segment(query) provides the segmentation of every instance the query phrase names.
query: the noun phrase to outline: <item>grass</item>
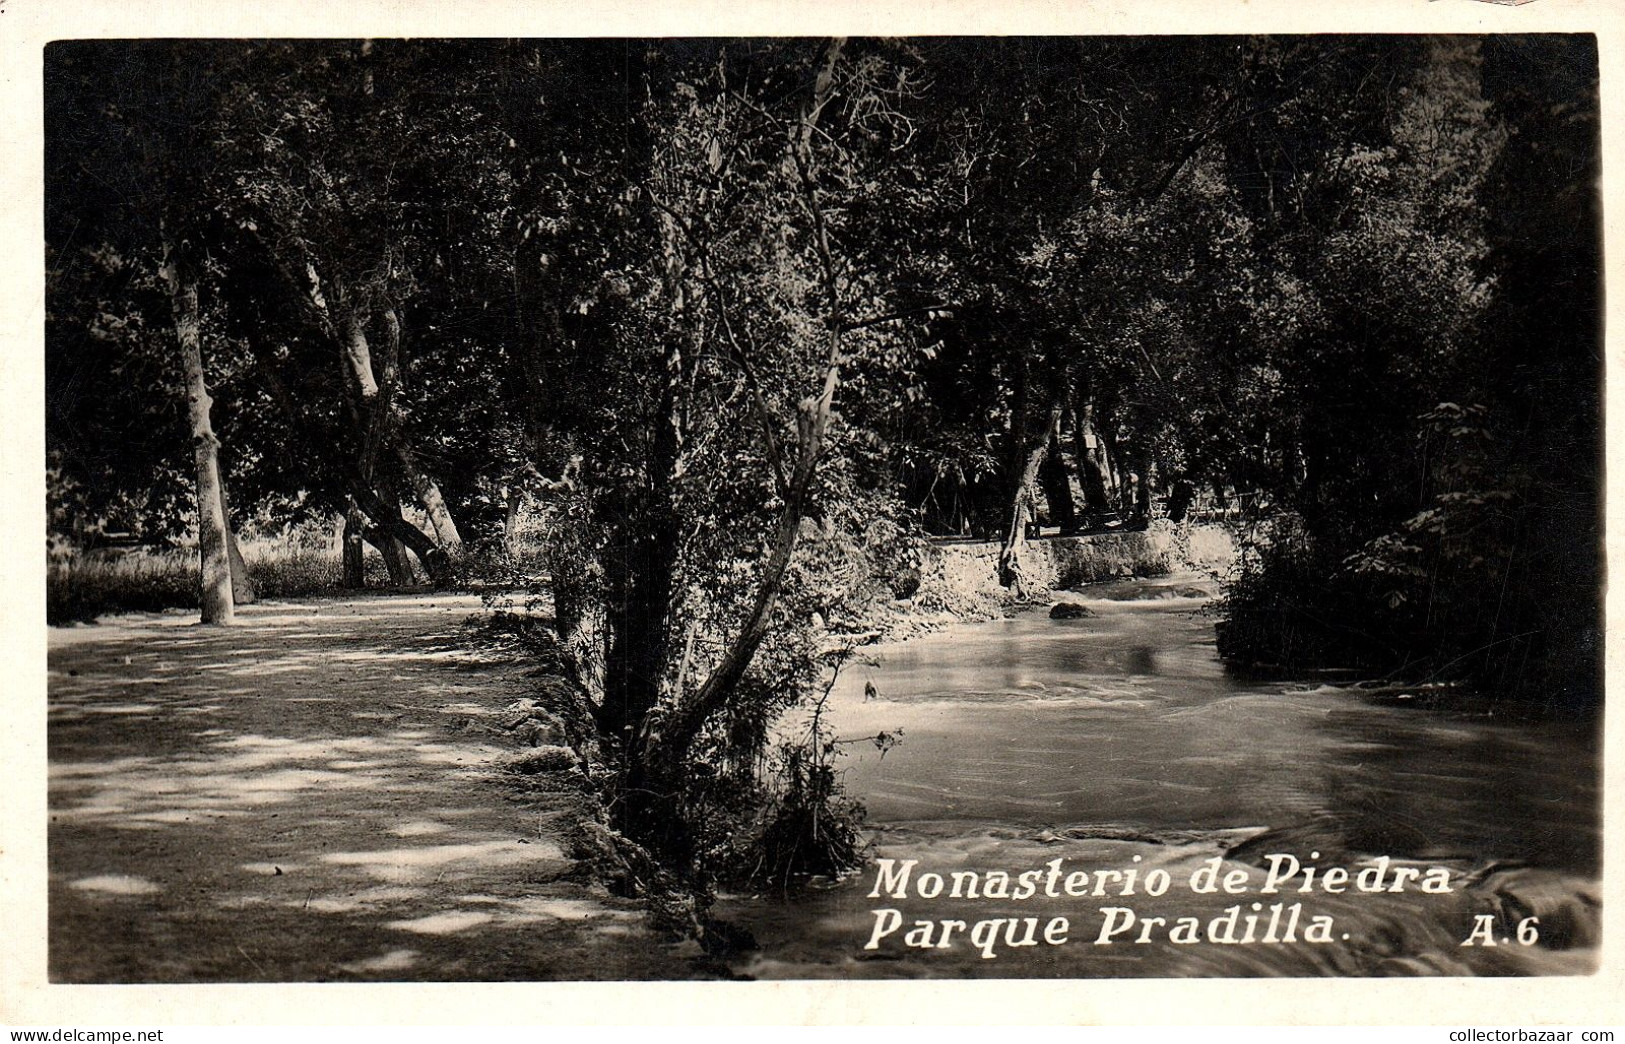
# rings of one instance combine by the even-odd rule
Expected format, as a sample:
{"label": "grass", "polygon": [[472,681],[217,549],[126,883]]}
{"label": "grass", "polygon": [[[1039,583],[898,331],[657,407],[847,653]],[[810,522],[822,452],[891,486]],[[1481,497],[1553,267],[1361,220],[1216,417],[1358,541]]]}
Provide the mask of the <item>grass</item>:
{"label": "grass", "polygon": [[[103,615],[125,612],[148,612],[199,608],[199,563],[196,549],[158,550],[139,549],[128,551],[94,551],[50,559],[47,569],[47,623],[54,625],[91,621]],[[241,549],[259,598],[290,599],[343,592],[341,556],[329,532],[304,530],[279,538],[241,541]],[[465,546],[454,558],[456,586],[473,589],[513,587],[521,590],[546,570],[538,549],[530,546],[515,557],[496,547]],[[368,588],[388,588],[391,584],[381,556],[369,545],[364,554],[365,583]]]}
{"label": "grass", "polygon": [[[47,623],[53,625],[93,621],[99,616],[124,612],[154,612],[175,609],[196,609],[199,605],[199,564],[196,550],[153,551],[139,550],[120,553],[93,552],[50,561],[47,571]],[[341,590],[342,569],[339,552],[297,541],[252,541],[243,546],[244,557],[260,598],[302,598]],[[366,557],[366,578],[368,586],[380,586],[388,583],[382,560],[374,553]]]}
{"label": "grass", "polygon": [[101,554],[77,556],[49,563],[47,574],[47,623],[54,625],[91,621],[100,615],[116,612],[160,611],[171,608],[196,608],[199,603],[198,564],[194,553],[190,561],[180,552],[153,553],[135,552],[116,556]]}

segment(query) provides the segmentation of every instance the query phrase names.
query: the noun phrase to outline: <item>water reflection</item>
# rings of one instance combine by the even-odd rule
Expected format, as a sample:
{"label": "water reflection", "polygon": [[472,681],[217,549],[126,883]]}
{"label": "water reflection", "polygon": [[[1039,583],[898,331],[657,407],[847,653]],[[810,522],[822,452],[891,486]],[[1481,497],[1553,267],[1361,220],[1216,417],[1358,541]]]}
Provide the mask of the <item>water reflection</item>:
{"label": "water reflection", "polygon": [[[843,769],[848,790],[866,804],[881,856],[921,859],[922,865],[1008,867],[1012,858],[1159,859],[1185,870],[1220,851],[1243,865],[1269,852],[1295,852],[1352,867],[1373,856],[1448,863],[1461,881],[1484,866],[1526,864],[1559,904],[1586,906],[1575,899],[1598,868],[1598,752],[1590,728],[1509,723],[1464,709],[1441,710],[1368,699],[1345,689],[1239,679],[1226,673],[1213,652],[1212,619],[1191,599],[1130,602],[1120,589],[1088,601],[1093,617],[1053,621],[1041,613],[922,638],[885,651],[876,664],[852,668],[836,688],[828,713],[845,739],[903,729],[906,742],[886,753],[849,743]],[[1485,973],[1574,971],[1575,955],[1458,953],[1461,929],[1480,900],[1463,889],[1448,897],[1323,897],[1320,904],[1355,926],[1346,945],[1327,947],[1166,947],[1071,950],[998,967],[940,952],[878,954],[860,949],[872,909],[869,875],[785,904],[738,902],[729,911],[752,926],[764,947],[742,970],[758,975],[1055,975]],[[1211,917],[1214,902],[1187,895],[1159,900],[1161,913],[1180,902]],[[942,916],[967,916],[961,902]]]}

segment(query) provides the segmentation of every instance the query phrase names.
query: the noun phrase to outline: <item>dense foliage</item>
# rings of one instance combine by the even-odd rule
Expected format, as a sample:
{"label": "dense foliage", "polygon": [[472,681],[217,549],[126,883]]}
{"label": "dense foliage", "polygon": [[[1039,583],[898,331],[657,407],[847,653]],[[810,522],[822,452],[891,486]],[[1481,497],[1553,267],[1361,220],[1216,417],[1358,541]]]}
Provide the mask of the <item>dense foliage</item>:
{"label": "dense foliage", "polygon": [[1596,53],[1588,37],[1144,39],[60,43],[47,52],[48,430],[55,534],[87,547],[118,533],[174,542],[198,525],[174,338],[176,285],[191,285],[234,520],[265,531],[342,515],[358,584],[362,541],[379,547],[396,582],[453,580],[457,561],[514,542],[519,519],[539,512],[558,633],[615,766],[618,821],[675,866],[718,865],[753,830],[772,872],[839,869],[851,848],[821,723],[789,713],[825,689],[873,606],[910,594],[925,536],[970,532],[1002,541],[1001,580],[1020,591],[1028,527],[1144,526],[1152,514],[1242,517],[1251,535],[1220,640],[1232,660],[1297,669],[1332,665],[1479,682],[1528,703],[1594,704],[1597,685],[1598,287]]}

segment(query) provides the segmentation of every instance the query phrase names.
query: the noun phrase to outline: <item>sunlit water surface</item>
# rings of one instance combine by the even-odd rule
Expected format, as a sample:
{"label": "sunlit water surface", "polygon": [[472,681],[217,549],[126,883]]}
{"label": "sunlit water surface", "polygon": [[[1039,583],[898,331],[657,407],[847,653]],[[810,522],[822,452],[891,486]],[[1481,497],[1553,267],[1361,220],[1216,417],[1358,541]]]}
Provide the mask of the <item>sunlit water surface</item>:
{"label": "sunlit water surface", "polygon": [[[1227,673],[1215,654],[1212,618],[1184,578],[1099,585],[1078,597],[1092,617],[1054,621],[1042,612],[947,631],[885,648],[843,674],[825,712],[839,737],[852,740],[901,730],[902,743],[883,752],[866,742],[842,743],[839,762],[848,792],[865,804],[875,849],[863,872],[782,899],[729,896],[719,912],[751,929],[760,946],[735,962],[736,972],[759,977],[1023,977],[1577,973],[1591,969],[1597,922],[1598,768],[1592,725],[1512,723],[1480,704],[1431,706],[1427,691],[1373,698],[1345,687],[1242,679]],[[918,860],[914,873],[1041,869],[1058,857],[1067,871],[1164,867],[1175,884],[1163,895],[1007,898],[875,897],[877,859]],[[1096,942],[1108,906],[1128,907],[1137,918],[1195,916],[1204,927],[1238,902],[1244,917],[1261,901],[1260,938],[1274,902],[1301,902],[1299,935],[1312,914],[1333,917],[1332,943],[1175,944],[1160,926],[1135,943],[1140,924],[1105,944]],[[1321,892],[1257,895],[1270,853],[1292,854],[1304,864],[1358,870],[1384,855],[1395,865],[1448,867],[1451,893]],[[965,938],[979,919],[1067,916],[1067,942],[1057,945],[978,947]],[[1196,894],[1187,886],[1192,874],[1217,855],[1248,874],[1246,894]],[[903,942],[916,921],[965,920],[942,947],[940,925],[928,949]],[[1502,943],[1523,916],[1543,914],[1541,939],[1529,947]],[[1482,913],[1494,915],[1496,946],[1461,946]],[[880,909],[898,909],[904,925],[868,949]]]}

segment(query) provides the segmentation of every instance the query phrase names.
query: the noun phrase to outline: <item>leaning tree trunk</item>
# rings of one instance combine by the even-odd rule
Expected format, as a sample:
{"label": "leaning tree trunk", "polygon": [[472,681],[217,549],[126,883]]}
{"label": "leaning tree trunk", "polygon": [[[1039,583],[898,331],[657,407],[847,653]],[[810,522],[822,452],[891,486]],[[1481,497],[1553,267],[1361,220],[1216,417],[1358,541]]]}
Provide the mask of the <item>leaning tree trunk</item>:
{"label": "leaning tree trunk", "polygon": [[650,456],[645,483],[632,496],[630,504],[617,496],[607,505],[612,514],[626,520],[627,537],[618,553],[604,558],[606,585],[605,618],[608,634],[604,696],[600,711],[600,725],[605,734],[617,742],[629,763],[637,757],[637,734],[660,699],[666,679],[671,637],[671,615],[680,550],[680,527],[673,507],[684,437],[683,393],[694,354],[686,351],[691,319],[684,280],[686,261],[676,223],[668,217],[661,221],[663,237],[663,289],[679,327],[663,347],[665,377],[654,413]]}
{"label": "leaning tree trunk", "polygon": [[1058,397],[1051,404],[1046,416],[1046,422],[1041,432],[1028,434],[1024,443],[1025,455],[1017,486],[1013,495],[1005,538],[1001,547],[998,565],[1000,584],[1021,596],[1025,595],[1021,559],[1026,540],[1026,524],[1035,502],[1035,486],[1039,470],[1058,431],[1063,405]]}
{"label": "leaning tree trunk", "polygon": [[230,570],[233,600],[237,605],[249,605],[257,601],[257,590],[250,575],[231,521],[231,512],[227,484],[222,470],[219,481],[221,510],[224,520]]}
{"label": "leaning tree trunk", "polygon": [[1119,459],[1127,470],[1123,478],[1121,496],[1122,510],[1128,525],[1135,529],[1144,529],[1149,522],[1151,481],[1150,458],[1144,443],[1135,435],[1125,444],[1118,444]]}
{"label": "leaning tree trunk", "polygon": [[[385,497],[353,467],[347,477],[349,492],[360,509],[377,524],[378,530],[411,551],[423,565],[431,583],[441,587],[448,586],[452,580],[451,563],[448,556],[420,529],[402,517],[398,502]],[[386,542],[373,540],[387,553]]]}
{"label": "leaning tree trunk", "polygon": [[519,537],[519,528],[521,513],[525,500],[523,489],[516,484],[505,489],[505,511],[501,538],[503,547],[508,555],[517,557],[521,549]]}
{"label": "leaning tree trunk", "polygon": [[[417,489],[423,477],[406,442],[393,399],[398,383],[399,320],[392,308],[384,314],[388,334],[383,345],[383,381],[375,374],[371,347],[366,333],[364,315],[342,286],[335,286],[335,302],[330,306],[314,266],[309,264],[308,304],[320,328],[336,345],[353,395],[351,412],[360,447],[351,475],[347,475],[349,490],[357,506],[391,539],[379,543],[398,583],[400,572],[410,576],[410,565],[401,571],[399,544],[416,554],[432,584],[446,587],[451,581],[451,560],[445,548],[402,517],[397,498],[385,495],[375,483],[374,474],[386,449],[400,461],[410,483]],[[449,535],[458,535],[437,488],[429,482]]]}
{"label": "leaning tree trunk", "polygon": [[404,474],[423,506],[438,543],[443,549],[454,550],[461,546],[462,539],[442,493],[437,484],[423,470],[405,437],[399,418],[395,418],[391,425],[396,456]]}
{"label": "leaning tree trunk", "polygon": [[231,561],[218,458],[218,441],[212,429],[210,414],[212,401],[207,388],[201,353],[200,314],[197,279],[166,241],[164,262],[161,273],[169,292],[184,375],[194,456],[199,526],[201,623],[208,624],[230,624],[234,618]]}

